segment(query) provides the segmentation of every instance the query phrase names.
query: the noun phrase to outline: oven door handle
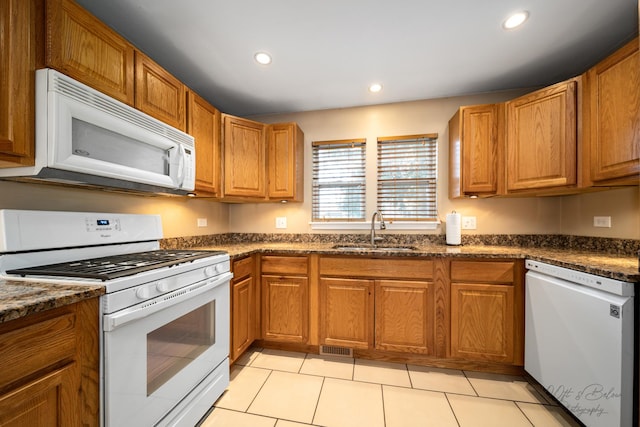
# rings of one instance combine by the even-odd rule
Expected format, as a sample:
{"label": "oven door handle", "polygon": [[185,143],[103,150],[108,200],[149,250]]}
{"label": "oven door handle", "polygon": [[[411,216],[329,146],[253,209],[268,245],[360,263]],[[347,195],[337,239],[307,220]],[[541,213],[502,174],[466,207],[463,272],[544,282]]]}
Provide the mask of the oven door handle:
{"label": "oven door handle", "polygon": [[225,283],[229,283],[233,273],[227,272],[208,280],[189,285],[171,292],[120,311],[104,316],[103,325],[104,332],[110,332],[131,322],[139,319],[147,317],[164,309],[196,297]]}

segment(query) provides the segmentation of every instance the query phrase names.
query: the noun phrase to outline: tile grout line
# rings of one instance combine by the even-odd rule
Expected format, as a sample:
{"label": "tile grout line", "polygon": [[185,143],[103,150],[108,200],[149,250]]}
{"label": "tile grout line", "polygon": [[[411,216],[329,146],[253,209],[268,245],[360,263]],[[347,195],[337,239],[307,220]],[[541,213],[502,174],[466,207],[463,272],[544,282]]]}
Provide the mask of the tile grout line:
{"label": "tile grout line", "polygon": [[448,393],[445,392],[444,394],[450,409],[459,427],[461,427],[461,425],[457,415],[449,399]]}
{"label": "tile grout line", "polygon": [[311,423],[310,424],[314,425],[315,419],[319,405],[320,398],[323,390],[326,378],[326,377],[323,376],[322,379],[322,383],[318,396],[314,410],[314,412],[311,419]]}

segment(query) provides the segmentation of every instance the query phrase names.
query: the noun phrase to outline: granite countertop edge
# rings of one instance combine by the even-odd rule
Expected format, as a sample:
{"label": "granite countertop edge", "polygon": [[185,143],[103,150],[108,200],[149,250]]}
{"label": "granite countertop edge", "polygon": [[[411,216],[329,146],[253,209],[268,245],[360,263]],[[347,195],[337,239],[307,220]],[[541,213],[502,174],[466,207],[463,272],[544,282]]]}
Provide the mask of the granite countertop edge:
{"label": "granite countertop edge", "polygon": [[[335,249],[333,243],[237,243],[195,247],[191,249],[220,250],[228,252],[232,261],[255,253],[268,254],[307,255],[313,254],[328,255],[386,257],[425,257],[440,258],[444,257],[463,258],[471,257],[491,259],[530,259],[627,282],[639,283],[638,261],[635,257],[614,255],[597,252],[510,246],[450,246],[436,244],[432,245],[416,246],[411,250],[374,250],[366,248],[348,249]],[[0,323],[5,322],[87,299],[97,297],[105,293],[104,285],[55,284],[35,281],[0,280]]]}

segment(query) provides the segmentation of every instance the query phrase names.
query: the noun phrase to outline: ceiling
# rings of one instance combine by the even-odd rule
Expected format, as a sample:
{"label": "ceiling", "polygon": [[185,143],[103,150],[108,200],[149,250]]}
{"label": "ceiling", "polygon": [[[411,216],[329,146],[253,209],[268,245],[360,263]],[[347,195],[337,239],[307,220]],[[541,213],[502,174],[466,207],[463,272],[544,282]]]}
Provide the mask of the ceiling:
{"label": "ceiling", "polygon": [[[548,85],[580,73],[638,33],[638,0],[339,0],[108,0],[76,0],[83,6],[109,25],[223,112],[244,116],[379,104]],[[529,19],[518,29],[504,31],[502,24],[509,14],[521,10],[529,11]],[[260,50],[273,55],[273,62],[267,66],[257,64],[252,56]],[[380,82],[384,89],[376,94],[368,92],[368,85]]]}

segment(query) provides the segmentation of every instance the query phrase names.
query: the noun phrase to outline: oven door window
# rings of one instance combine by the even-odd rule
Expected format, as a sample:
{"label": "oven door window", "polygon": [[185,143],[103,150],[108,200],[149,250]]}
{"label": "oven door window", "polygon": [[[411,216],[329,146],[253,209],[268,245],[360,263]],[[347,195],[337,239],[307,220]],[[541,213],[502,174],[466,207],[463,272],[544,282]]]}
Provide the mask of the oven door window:
{"label": "oven door window", "polygon": [[176,319],[147,334],[147,397],[153,393],[209,348],[215,344],[215,301],[209,304],[200,307],[191,312]]}

